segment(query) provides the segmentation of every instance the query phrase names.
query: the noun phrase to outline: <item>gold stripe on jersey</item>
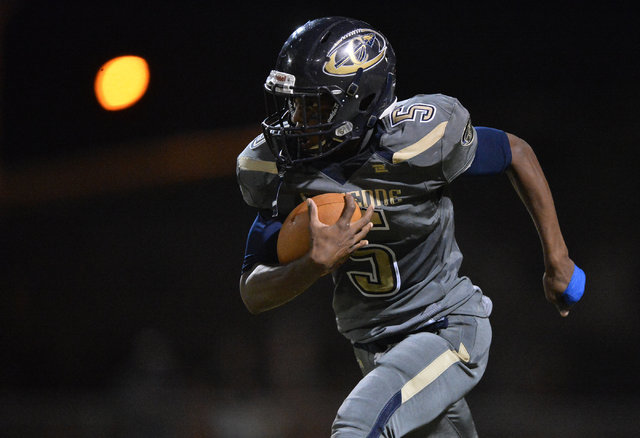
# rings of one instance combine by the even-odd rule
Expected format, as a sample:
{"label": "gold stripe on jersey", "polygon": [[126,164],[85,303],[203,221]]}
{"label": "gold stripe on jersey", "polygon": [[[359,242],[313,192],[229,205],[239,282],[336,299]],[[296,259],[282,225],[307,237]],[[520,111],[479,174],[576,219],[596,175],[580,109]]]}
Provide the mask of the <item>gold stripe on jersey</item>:
{"label": "gold stripe on jersey", "polygon": [[447,123],[445,120],[439,124],[431,131],[417,142],[400,150],[393,154],[392,160],[394,164],[406,161],[424,152],[437,143],[444,135]]}
{"label": "gold stripe on jersey", "polygon": [[447,350],[439,356],[425,368],[402,387],[401,391],[402,403],[404,403],[430,384],[450,367],[459,361],[469,362],[470,356],[464,345],[460,342],[459,351]]}
{"label": "gold stripe on jersey", "polygon": [[274,174],[278,174],[278,170],[275,162],[271,161],[267,161],[254,159],[249,157],[238,157],[238,167],[243,170],[252,171],[262,172]]}

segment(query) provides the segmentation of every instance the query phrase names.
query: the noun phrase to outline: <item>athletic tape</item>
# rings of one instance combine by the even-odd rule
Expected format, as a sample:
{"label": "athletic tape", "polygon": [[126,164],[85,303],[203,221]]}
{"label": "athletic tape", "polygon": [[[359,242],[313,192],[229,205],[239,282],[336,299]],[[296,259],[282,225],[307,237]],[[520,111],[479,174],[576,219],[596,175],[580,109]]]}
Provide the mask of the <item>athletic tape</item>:
{"label": "athletic tape", "polygon": [[576,265],[575,267],[569,284],[563,294],[562,297],[565,303],[569,305],[572,305],[578,302],[581,298],[585,290],[586,276],[583,270]]}

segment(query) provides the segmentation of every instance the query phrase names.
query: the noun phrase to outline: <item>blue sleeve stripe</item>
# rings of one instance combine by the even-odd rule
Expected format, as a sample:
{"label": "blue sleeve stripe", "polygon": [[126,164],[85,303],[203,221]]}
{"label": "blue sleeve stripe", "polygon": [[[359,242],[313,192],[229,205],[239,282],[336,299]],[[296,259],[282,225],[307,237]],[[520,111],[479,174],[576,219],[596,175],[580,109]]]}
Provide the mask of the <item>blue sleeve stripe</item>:
{"label": "blue sleeve stripe", "polygon": [[248,235],[242,267],[242,274],[258,263],[269,264],[278,264],[277,251],[277,239],[282,223],[275,219],[265,219],[259,212],[251,227]]}
{"label": "blue sleeve stripe", "polygon": [[476,127],[475,129],[477,134],[478,144],[474,160],[469,169],[465,170],[465,175],[479,176],[500,174],[506,170],[511,163],[512,156],[509,141],[505,132],[497,129],[485,127]]}

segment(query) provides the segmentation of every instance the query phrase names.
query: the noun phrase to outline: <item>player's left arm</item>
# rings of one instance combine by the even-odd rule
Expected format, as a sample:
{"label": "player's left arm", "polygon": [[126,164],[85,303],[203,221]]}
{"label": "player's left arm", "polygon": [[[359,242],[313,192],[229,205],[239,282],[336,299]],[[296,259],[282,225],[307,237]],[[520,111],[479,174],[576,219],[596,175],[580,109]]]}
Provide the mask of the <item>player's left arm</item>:
{"label": "player's left arm", "polygon": [[525,141],[515,135],[491,128],[476,127],[478,144],[475,156],[470,168],[464,173],[468,175],[487,175],[506,172],[513,186],[529,213],[536,227],[542,246],[545,269],[543,277],[543,286],[547,300],[554,304],[562,316],[567,316],[572,305],[580,299],[584,290],[585,277],[583,271],[575,265],[568,254],[568,250],[561,231],[551,191],[543,171],[531,146]]}
{"label": "player's left arm", "polygon": [[575,264],[570,258],[568,250],[561,231],[551,191],[543,171],[532,148],[527,142],[512,134],[507,133],[512,158],[511,163],[507,170],[507,174],[514,188],[527,209],[535,225],[541,241],[544,259],[545,272],[543,276],[543,286],[547,300],[554,304],[562,316],[567,316],[572,303],[565,293],[570,292],[568,288],[574,274]]}

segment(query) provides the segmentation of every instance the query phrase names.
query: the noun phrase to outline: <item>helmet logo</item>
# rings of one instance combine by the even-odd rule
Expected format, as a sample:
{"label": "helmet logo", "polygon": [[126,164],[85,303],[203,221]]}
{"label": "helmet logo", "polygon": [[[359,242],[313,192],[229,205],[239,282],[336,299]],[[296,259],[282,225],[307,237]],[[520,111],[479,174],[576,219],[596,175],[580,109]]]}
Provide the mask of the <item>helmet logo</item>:
{"label": "helmet logo", "polygon": [[385,38],[374,30],[368,29],[357,29],[343,36],[339,40],[330,50],[327,55],[328,59],[323,66],[323,71],[328,74],[334,76],[347,76],[355,74],[360,67],[364,70],[370,69],[381,62],[385,55],[387,47]]}

